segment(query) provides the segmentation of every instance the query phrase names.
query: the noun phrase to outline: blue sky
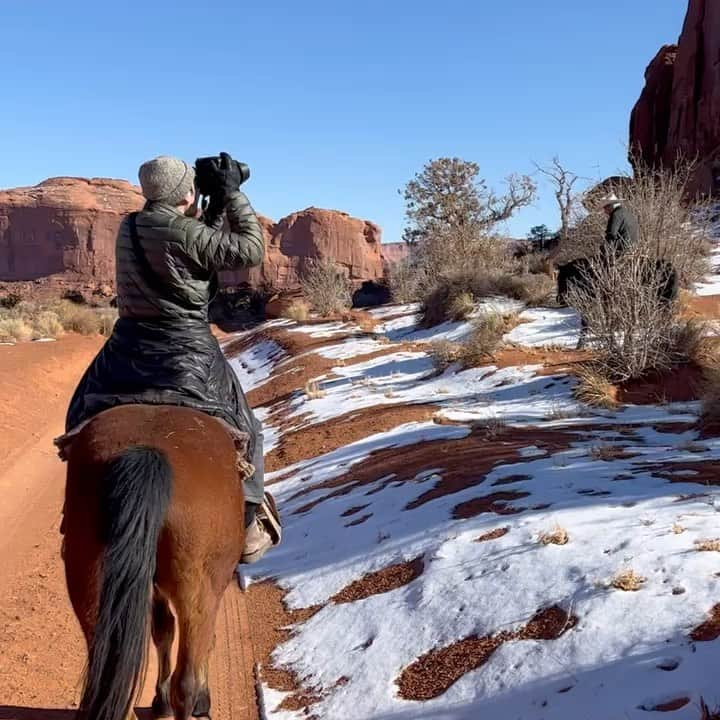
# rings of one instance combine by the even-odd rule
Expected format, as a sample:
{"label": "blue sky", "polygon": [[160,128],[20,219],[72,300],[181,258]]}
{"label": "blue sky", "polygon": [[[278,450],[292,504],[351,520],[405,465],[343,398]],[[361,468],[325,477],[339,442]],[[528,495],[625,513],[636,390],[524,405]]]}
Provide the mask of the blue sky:
{"label": "blue sky", "polygon": [[[25,0],[3,3],[0,59],[3,75],[0,126],[0,187],[32,184],[53,175],[124,177],[135,181],[138,164],[156,154],[176,154],[188,160],[225,149],[251,165],[254,174],[246,189],[257,210],[276,219],[308,205],[341,209],[382,224],[387,241],[400,239],[404,207],[397,191],[431,157],[456,156],[479,162],[483,176],[499,187],[506,174],[533,170],[532,161],[544,163],[556,154],[580,175],[596,178],[624,168],[629,113],[643,86],[644,68],[662,44],[677,40],[687,4],[684,0],[609,0],[599,3],[574,0],[396,0],[212,1],[203,4],[164,0],[124,2]],[[532,224],[556,222],[552,196],[544,187],[540,200],[510,223],[509,232],[523,236]]]}

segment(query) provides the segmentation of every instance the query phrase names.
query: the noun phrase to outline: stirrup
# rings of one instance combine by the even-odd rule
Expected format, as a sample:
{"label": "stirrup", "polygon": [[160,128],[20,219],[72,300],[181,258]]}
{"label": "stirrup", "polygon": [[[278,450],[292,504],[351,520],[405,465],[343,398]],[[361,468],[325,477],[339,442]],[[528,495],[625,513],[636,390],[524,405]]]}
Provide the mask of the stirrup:
{"label": "stirrup", "polygon": [[256,514],[257,519],[270,536],[272,540],[273,546],[280,544],[282,537],[282,525],[275,501],[273,497],[269,492],[265,492],[263,501],[258,508]]}

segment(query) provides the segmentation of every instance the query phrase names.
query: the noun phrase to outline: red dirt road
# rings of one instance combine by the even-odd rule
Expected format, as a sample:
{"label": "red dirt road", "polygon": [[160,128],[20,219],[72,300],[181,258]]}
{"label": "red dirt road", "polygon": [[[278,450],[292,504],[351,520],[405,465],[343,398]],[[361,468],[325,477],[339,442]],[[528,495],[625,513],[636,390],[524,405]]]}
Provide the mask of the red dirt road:
{"label": "red dirt road", "polygon": [[[79,684],[85,660],[84,643],[67,598],[60,549],[59,527],[64,489],[64,465],[57,459],[51,440],[63,431],[65,409],[76,383],[102,343],[102,339],[68,336],[55,343],[32,343],[0,348],[0,588],[0,720],[72,720],[77,705]],[[245,601],[238,588],[229,589],[219,613],[216,635],[218,644],[212,661],[211,680],[215,720],[258,720],[254,690],[252,645]],[[147,708],[151,700],[154,680],[154,653],[150,653],[150,673],[140,705]]]}

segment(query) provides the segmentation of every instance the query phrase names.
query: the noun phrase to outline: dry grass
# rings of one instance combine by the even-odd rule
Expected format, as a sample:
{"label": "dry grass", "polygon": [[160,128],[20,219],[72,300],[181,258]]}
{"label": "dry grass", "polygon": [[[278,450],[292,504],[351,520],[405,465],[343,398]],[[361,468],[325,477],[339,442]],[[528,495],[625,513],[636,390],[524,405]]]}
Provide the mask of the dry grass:
{"label": "dry grass", "polygon": [[64,334],[65,330],[57,314],[53,311],[49,310],[39,312],[33,324],[34,336],[38,338],[56,338],[60,337]]}
{"label": "dry grass", "polygon": [[685,532],[685,528],[678,523],[674,523],[671,529],[673,534],[678,535],[682,534]]}
{"label": "dry grass", "polygon": [[695,541],[694,545],[696,551],[701,552],[720,552],[720,539],[706,539]]}
{"label": "dry grass", "polygon": [[544,418],[549,421],[561,421],[574,418],[578,416],[577,410],[566,408],[556,401],[552,403],[551,408]]}
{"label": "dry grass", "polygon": [[627,457],[627,452],[625,448],[608,443],[599,443],[599,444],[592,446],[589,451],[589,456],[596,460],[611,461]]}
{"label": "dry grass", "polygon": [[0,336],[3,342],[25,342],[33,339],[50,338],[54,339],[60,337],[66,332],[72,332],[88,335],[102,334],[109,337],[117,317],[117,311],[113,309],[92,308],[88,306],[77,305],[67,300],[61,300],[47,306],[27,301],[21,301],[13,305],[12,309],[0,309]]}
{"label": "dry grass", "polygon": [[475,308],[475,301],[472,295],[468,292],[463,292],[452,298],[447,313],[448,319],[454,321],[462,321],[467,319],[472,313]]}
{"label": "dry grass", "polygon": [[563,546],[569,543],[569,535],[567,531],[559,525],[556,525],[552,531],[541,533],[538,539],[539,543],[546,546],[549,545],[556,545]]}
{"label": "dry grass", "polygon": [[299,323],[307,322],[310,312],[309,304],[303,300],[295,300],[290,305],[283,309],[281,314],[283,318],[289,319]]}
{"label": "dry grass", "polygon": [[608,409],[613,409],[617,407],[616,388],[607,378],[602,369],[592,362],[579,364],[575,369],[578,382],[573,391],[574,397],[579,401],[593,407]]}
{"label": "dry grass", "polygon": [[485,420],[476,422],[472,424],[473,432],[479,432],[484,434],[489,439],[494,439],[506,432],[508,426],[505,420],[500,417],[495,416]]}
{"label": "dry grass", "polygon": [[459,360],[460,352],[460,345],[446,340],[440,340],[435,342],[431,343],[431,356],[435,367],[439,372],[443,372],[454,363]]}
{"label": "dry grass", "polygon": [[326,396],[326,393],[320,387],[319,382],[315,380],[311,380],[306,383],[304,390],[306,396],[309,400],[320,399]]}
{"label": "dry grass", "polygon": [[501,345],[504,334],[517,324],[517,315],[504,315],[497,313],[485,313],[473,321],[470,334],[464,341],[457,343],[444,340],[438,341],[431,345],[431,353],[436,368],[442,372],[454,363],[459,363],[463,369],[476,367],[491,360]]}
{"label": "dry grass", "polygon": [[632,569],[628,569],[618,573],[611,581],[611,587],[626,592],[634,592],[639,591],[646,582],[646,578],[639,575]]}
{"label": "dry grass", "polygon": [[467,339],[461,344],[460,361],[464,368],[475,367],[492,358],[502,343],[503,336],[512,322],[511,316],[504,316],[498,313],[485,313],[473,322],[471,332]]}
{"label": "dry grass", "polygon": [[546,305],[555,295],[557,288],[554,279],[546,273],[536,274],[507,274],[499,277],[496,285],[497,291],[501,294],[523,302],[532,307]]}
{"label": "dry grass", "polygon": [[311,259],[301,280],[303,293],[312,306],[321,316],[325,317],[348,310],[352,303],[349,280],[330,258]]}
{"label": "dry grass", "polygon": [[117,316],[117,312],[113,310],[94,309],[87,306],[79,305],[66,300],[53,304],[50,308],[57,316],[60,322],[66,331],[87,335],[99,334],[108,336],[111,332]]}
{"label": "dry grass", "polygon": [[22,318],[4,318],[0,320],[0,342],[5,343],[27,342],[33,338],[33,327]]}

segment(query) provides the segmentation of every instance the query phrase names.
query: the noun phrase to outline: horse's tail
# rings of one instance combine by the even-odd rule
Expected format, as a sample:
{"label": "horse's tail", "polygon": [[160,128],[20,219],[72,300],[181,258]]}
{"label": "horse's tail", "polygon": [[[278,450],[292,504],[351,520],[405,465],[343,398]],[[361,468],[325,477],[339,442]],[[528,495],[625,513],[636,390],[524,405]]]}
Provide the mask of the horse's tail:
{"label": "horse's tail", "polygon": [[87,672],[78,716],[93,720],[125,720],[138,693],[144,669],[152,586],[156,565],[157,543],[170,499],[172,483],[172,470],[162,451],[148,447],[138,446],[126,450],[108,464],[101,486],[101,512],[105,549],[102,568],[98,616],[89,651]]}

